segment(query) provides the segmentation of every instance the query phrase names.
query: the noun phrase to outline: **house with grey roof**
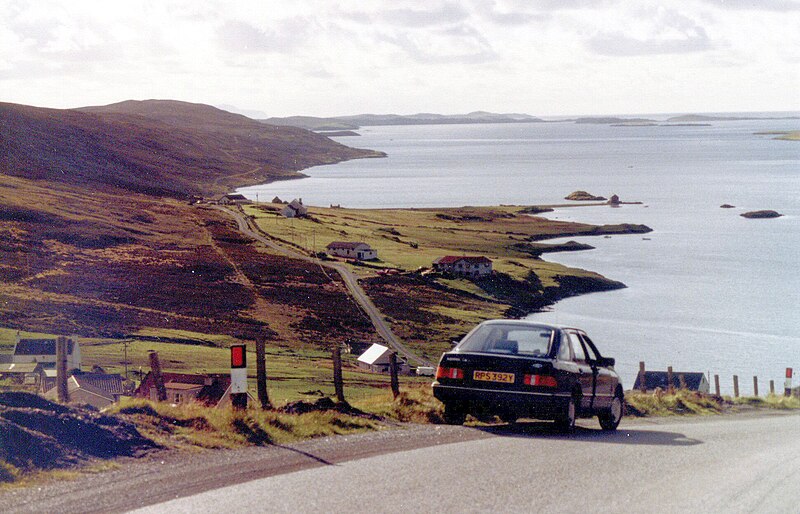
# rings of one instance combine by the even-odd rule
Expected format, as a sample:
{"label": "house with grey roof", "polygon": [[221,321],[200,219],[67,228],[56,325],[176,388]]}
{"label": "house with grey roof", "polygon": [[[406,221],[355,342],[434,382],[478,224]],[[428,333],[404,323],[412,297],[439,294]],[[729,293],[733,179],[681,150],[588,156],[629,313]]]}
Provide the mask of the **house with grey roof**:
{"label": "house with grey roof", "polygon": [[289,203],[281,210],[281,214],[285,217],[290,218],[300,217],[304,217],[308,215],[308,209],[304,206],[302,202],[302,198],[298,199],[294,199]]}
{"label": "house with grey roof", "polygon": [[[67,386],[70,402],[92,405],[96,408],[101,409],[119,401],[120,397],[125,394],[124,381],[123,377],[118,374],[92,373],[77,373],[70,376],[67,380]],[[54,400],[58,398],[57,389],[54,385],[43,394],[45,398]]]}
{"label": "house with grey roof", "polygon": [[327,254],[331,256],[341,257],[358,260],[374,260],[378,258],[377,251],[371,248],[369,244],[361,242],[348,242],[334,241],[327,245],[326,250]]}

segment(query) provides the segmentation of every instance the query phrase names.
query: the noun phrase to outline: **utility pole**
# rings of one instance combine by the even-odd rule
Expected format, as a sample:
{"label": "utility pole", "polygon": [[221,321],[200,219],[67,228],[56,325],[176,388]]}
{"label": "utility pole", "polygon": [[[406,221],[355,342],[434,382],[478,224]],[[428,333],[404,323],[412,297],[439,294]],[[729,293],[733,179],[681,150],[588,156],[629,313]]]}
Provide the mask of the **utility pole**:
{"label": "utility pole", "polygon": [[56,341],[56,375],[57,395],[59,403],[69,403],[69,394],[67,382],[67,359],[68,345],[67,338],[63,336],[59,336]]}
{"label": "utility pole", "polygon": [[127,352],[128,346],[131,342],[126,340],[122,342],[124,350],[124,359],[125,377],[126,381],[129,380],[128,369],[128,356]]}

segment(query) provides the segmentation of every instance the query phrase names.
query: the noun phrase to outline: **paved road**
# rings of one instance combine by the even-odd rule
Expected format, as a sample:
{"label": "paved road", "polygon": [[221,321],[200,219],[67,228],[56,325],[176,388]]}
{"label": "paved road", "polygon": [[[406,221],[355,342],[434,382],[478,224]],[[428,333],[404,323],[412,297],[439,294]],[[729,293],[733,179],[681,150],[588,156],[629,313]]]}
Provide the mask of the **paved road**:
{"label": "paved road", "polygon": [[292,258],[298,259],[336,271],[342,278],[351,295],[369,318],[378,333],[390,347],[394,349],[401,356],[406,358],[410,364],[425,366],[434,366],[431,362],[419,357],[409,350],[393,332],[385,320],[383,315],[372,302],[358,283],[358,279],[343,263],[324,261],[286,247],[275,242],[261,233],[243,213],[221,207],[215,207],[219,210],[235,218],[240,232],[262,243],[273,250]]}
{"label": "paved road", "polygon": [[722,417],[655,423],[634,422],[609,435],[595,429],[583,429],[571,437],[555,435],[542,423],[523,424],[515,428],[493,429],[474,439],[337,463],[329,462],[307,469],[256,480],[206,492],[141,509],[140,513],[252,512],[596,512],[800,512],[800,414],[755,417]]}

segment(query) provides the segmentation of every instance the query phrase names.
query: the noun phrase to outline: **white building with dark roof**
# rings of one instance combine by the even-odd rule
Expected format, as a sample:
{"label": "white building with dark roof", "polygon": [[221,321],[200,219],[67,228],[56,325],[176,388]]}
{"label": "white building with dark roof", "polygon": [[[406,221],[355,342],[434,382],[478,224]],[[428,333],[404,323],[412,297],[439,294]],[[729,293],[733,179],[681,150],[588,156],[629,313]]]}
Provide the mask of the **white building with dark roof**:
{"label": "white building with dark roof", "polygon": [[444,256],[433,261],[433,268],[437,271],[457,275],[473,277],[480,277],[490,275],[493,269],[491,260],[484,256]]}
{"label": "white building with dark roof", "polygon": [[367,243],[359,242],[343,242],[335,241],[327,245],[326,250],[328,255],[359,260],[374,260],[378,258],[377,251],[371,248]]}
{"label": "white building with dark roof", "polygon": [[[16,339],[13,354],[12,352],[11,362],[19,364],[26,363],[40,363],[45,367],[53,367],[56,363],[56,338],[22,338],[18,335]],[[80,370],[81,366],[81,354],[77,336],[73,336],[67,339],[67,370]]]}

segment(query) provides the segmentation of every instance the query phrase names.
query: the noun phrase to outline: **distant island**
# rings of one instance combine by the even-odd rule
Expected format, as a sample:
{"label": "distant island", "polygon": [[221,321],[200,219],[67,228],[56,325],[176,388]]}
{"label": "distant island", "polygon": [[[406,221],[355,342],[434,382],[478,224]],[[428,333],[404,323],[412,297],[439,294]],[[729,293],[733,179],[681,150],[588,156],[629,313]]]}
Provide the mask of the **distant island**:
{"label": "distant island", "polygon": [[746,212],[739,215],[749,219],[764,219],[777,218],[783,215],[773,210],[757,210],[759,211],[754,211]]}
{"label": "distant island", "polygon": [[473,124],[488,123],[540,123],[546,120],[525,114],[513,113],[500,114],[483,111],[476,111],[465,114],[448,115],[429,113],[421,113],[409,115],[385,114],[364,114],[348,116],[329,117],[294,116],[282,118],[276,117],[259,120],[264,123],[281,126],[293,126],[315,131],[326,131],[355,130],[364,126],[403,125]]}
{"label": "distant island", "polygon": [[756,132],[755,135],[771,135],[778,136],[773,139],[781,140],[796,141],[800,141],[800,130],[795,131],[776,131]]}
{"label": "distant island", "polygon": [[669,118],[665,120],[637,117],[601,116],[591,116],[563,119],[547,120],[527,114],[519,113],[495,113],[484,111],[475,111],[465,114],[448,115],[431,113],[421,113],[409,115],[387,114],[365,114],[331,117],[296,116],[284,117],[274,117],[256,120],[266,124],[297,127],[317,132],[353,131],[365,126],[428,125],[453,124],[516,123],[561,123],[594,124],[628,127],[657,126],[673,127],[688,126],[709,126],[712,121],[800,119],[800,116],[751,117],[741,116],[724,116],[689,114]]}

